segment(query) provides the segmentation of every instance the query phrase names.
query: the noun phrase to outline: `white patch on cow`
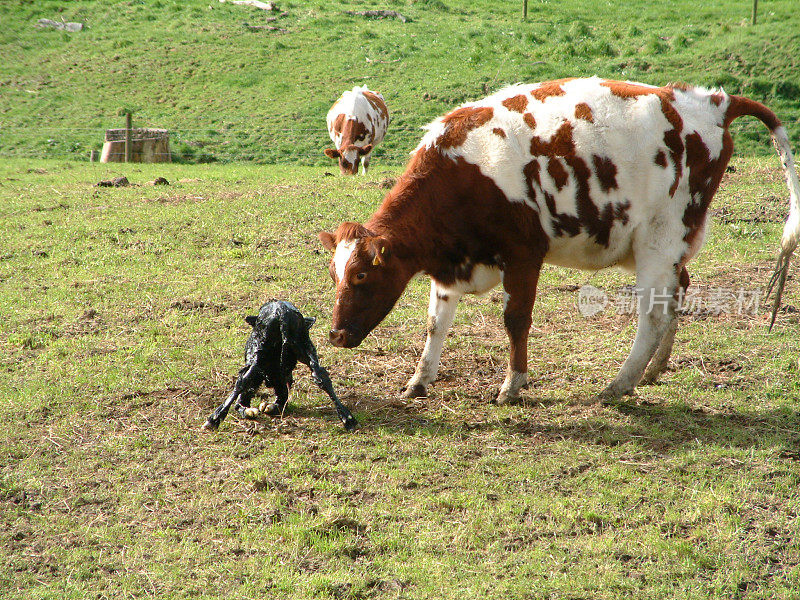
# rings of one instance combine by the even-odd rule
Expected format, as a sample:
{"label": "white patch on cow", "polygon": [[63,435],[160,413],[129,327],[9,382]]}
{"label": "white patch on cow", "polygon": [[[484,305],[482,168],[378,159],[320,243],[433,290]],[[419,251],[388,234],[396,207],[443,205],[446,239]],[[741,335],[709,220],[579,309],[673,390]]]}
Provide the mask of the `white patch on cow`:
{"label": "white patch on cow", "polygon": [[335,271],[340,282],[344,278],[345,270],[347,263],[351,257],[356,245],[356,240],[340,241],[335,250],[333,259]]}
{"label": "white patch on cow", "polygon": [[[653,94],[623,97],[614,94],[602,78],[568,80],[560,85],[564,93],[538,100],[532,94],[541,84],[511,86],[478,101],[465,104],[460,107],[492,107],[493,117],[481,126],[470,130],[462,146],[439,148],[440,153],[452,159],[461,158],[479,167],[482,174],[492,180],[511,202],[525,203],[535,210],[549,239],[548,263],[586,269],[598,269],[614,265],[635,268],[633,244],[637,237],[662,236],[685,250],[683,216],[689,193],[685,151],[681,157],[681,176],[674,194],[669,194],[675,180],[676,168],[663,135],[674,128],[664,113],[660,96]],[[720,155],[723,143],[724,115],[731,101],[723,91],[694,88],[686,90],[675,89],[671,106],[682,119],[681,138],[694,132],[699,133],[713,160]],[[588,196],[601,217],[625,206],[624,218],[615,218],[608,237],[608,245],[602,244],[583,227],[577,235],[557,228],[557,221],[544,197],[551,197],[554,213],[585,222],[588,215],[579,213],[577,202],[579,192],[577,175],[568,162],[570,157],[580,160],[589,171]],[[568,122],[575,151],[570,156],[532,155],[531,145],[534,135],[541,145],[551,143]],[[436,147],[437,139],[447,130],[442,117],[430,124],[417,150]],[[531,129],[520,112],[506,108],[502,101],[523,94],[528,101],[525,111],[534,116],[535,128]],[[614,187],[603,186],[595,166],[595,160],[611,162],[616,169]],[[558,160],[569,178],[560,189],[548,171],[549,160]],[[524,169],[534,160],[539,162],[539,181],[526,182]],[[589,105],[591,120],[575,117],[578,104]],[[659,152],[668,158],[666,168],[656,163]],[[718,93],[720,101],[718,107],[710,98]],[[502,137],[493,132],[496,127],[507,134]],[[535,198],[530,198],[529,185],[534,188]],[[634,84],[657,90],[655,86]]]}
{"label": "white patch on cow", "polygon": [[497,267],[479,264],[475,264],[473,268],[469,280],[456,280],[453,284],[446,288],[440,288],[447,293],[454,292],[459,295],[466,293],[480,295],[488,292],[499,284],[502,279],[502,271]]}

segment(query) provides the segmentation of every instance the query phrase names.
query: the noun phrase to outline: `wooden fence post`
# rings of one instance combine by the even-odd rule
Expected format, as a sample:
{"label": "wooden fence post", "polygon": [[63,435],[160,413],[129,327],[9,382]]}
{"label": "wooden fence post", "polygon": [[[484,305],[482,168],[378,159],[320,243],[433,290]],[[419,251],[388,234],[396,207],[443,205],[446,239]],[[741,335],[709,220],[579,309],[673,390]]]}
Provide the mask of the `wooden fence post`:
{"label": "wooden fence post", "polygon": [[125,162],[132,162],[132,142],[131,138],[132,134],[132,114],[129,110],[126,114],[125,149]]}
{"label": "wooden fence post", "polygon": [[752,25],[756,25],[757,19],[757,12],[758,0],[754,0],[753,2],[752,17]]}
{"label": "wooden fence post", "polygon": [[523,0],[523,20],[527,20],[528,8],[528,0]]}

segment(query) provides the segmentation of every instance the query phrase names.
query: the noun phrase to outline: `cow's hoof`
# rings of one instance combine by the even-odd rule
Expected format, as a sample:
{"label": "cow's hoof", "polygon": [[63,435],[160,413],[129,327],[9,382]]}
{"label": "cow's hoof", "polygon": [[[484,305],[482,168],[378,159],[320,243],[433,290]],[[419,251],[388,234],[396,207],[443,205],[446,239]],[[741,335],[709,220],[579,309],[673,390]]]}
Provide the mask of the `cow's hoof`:
{"label": "cow's hoof", "polygon": [[667,364],[662,366],[652,367],[653,366],[648,367],[645,372],[640,381],[640,385],[651,385],[656,383],[661,375],[667,370]]}
{"label": "cow's hoof", "polygon": [[425,386],[421,384],[416,384],[409,386],[405,386],[401,391],[401,397],[406,398],[423,398],[427,397],[427,392]]}
{"label": "cow's hoof", "polygon": [[611,384],[596,396],[595,400],[604,405],[613,405],[618,403],[624,396],[633,394],[633,388],[629,389],[623,389]]}
{"label": "cow's hoof", "polygon": [[250,407],[246,407],[242,412],[242,416],[246,419],[256,419],[261,413],[260,408]]}
{"label": "cow's hoof", "polygon": [[519,404],[523,401],[521,395],[512,393],[507,391],[500,391],[491,403],[499,406],[502,405],[512,405]]}
{"label": "cow's hoof", "polygon": [[208,419],[202,426],[201,430],[208,432],[212,432],[217,430],[218,428],[218,424],[214,422],[210,419]]}

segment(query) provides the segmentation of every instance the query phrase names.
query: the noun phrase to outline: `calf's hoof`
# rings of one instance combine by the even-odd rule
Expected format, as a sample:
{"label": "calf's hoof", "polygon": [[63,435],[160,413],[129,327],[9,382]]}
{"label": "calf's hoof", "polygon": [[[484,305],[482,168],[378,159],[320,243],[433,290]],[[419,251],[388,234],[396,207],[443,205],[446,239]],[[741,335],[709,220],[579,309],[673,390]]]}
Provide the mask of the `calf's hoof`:
{"label": "calf's hoof", "polygon": [[421,384],[406,385],[401,391],[401,397],[406,398],[423,398],[427,397],[427,392],[425,386]]}
{"label": "calf's hoof", "polygon": [[259,408],[251,407],[246,407],[242,412],[242,416],[246,419],[255,419],[259,416],[261,412]]}
{"label": "calf's hoof", "polygon": [[211,432],[216,431],[218,428],[218,423],[216,423],[210,419],[209,419],[203,424],[201,429],[204,431]]}
{"label": "calf's hoof", "polygon": [[352,414],[347,414],[343,420],[343,424],[346,431],[351,432],[358,428],[358,422]]}
{"label": "calf's hoof", "polygon": [[276,416],[280,416],[283,414],[284,408],[276,403],[272,403],[262,402],[259,406],[259,410],[264,414],[275,417]]}

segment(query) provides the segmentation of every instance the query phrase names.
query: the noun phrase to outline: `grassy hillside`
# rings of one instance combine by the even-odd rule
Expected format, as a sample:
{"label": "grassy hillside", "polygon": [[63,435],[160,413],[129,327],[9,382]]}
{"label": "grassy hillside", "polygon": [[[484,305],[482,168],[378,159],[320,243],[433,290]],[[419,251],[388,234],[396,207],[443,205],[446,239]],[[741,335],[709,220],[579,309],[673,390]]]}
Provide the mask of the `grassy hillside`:
{"label": "grassy hillside", "polygon": [[[541,276],[530,343],[530,386],[521,405],[497,407],[487,403],[501,383],[508,355],[500,293],[462,300],[438,380],[427,399],[403,400],[395,393],[411,373],[424,344],[427,281],[415,278],[389,318],[355,350],[334,349],[325,340],[333,303],[328,257],[314,235],[344,218],[366,218],[383,194],[381,167],[367,178],[325,177],[319,168],[245,165],[106,165],[60,161],[0,161],[0,221],[5,225],[0,265],[0,595],[5,600],[164,598],[412,600],[637,599],[797,600],[800,587],[800,319],[800,282],[791,278],[775,330],[768,334],[765,306],[755,313],[696,311],[681,320],[671,369],[659,385],[639,387],[639,395],[611,408],[592,400],[621,365],[633,340],[635,320],[610,308],[590,320],[578,314],[576,288],[587,282],[617,296],[630,278],[616,272],[582,273],[548,266]],[[216,435],[198,429],[231,387],[248,329],[242,319],[270,297],[287,298],[320,320],[310,332],[339,394],[361,422],[358,432],[346,435],[327,400],[300,369],[286,416],[252,423],[230,415]],[[705,250],[689,265],[693,288],[707,297],[713,289],[758,290],[768,278],[785,215],[785,185],[776,159],[736,159],[713,206],[715,217]],[[138,188],[96,188],[93,183],[123,172]],[[143,185],[164,175],[170,187]]]}
{"label": "grassy hillside", "polygon": [[[376,156],[401,164],[420,136],[417,128],[453,106],[514,82],[593,74],[662,84],[676,80],[716,86],[766,102],[785,120],[796,146],[800,145],[800,37],[795,0],[762,1],[758,26],[749,26],[750,1],[728,0],[705,4],[693,0],[608,2],[597,0],[531,1],[528,22],[521,22],[521,1],[412,0],[304,2],[277,2],[288,14],[269,24],[286,31],[252,31],[243,24],[265,25],[265,11],[208,0],[48,1],[6,0],[0,4],[0,156],[81,157],[101,144],[104,128],[120,126],[119,108],[135,108],[137,124],[172,129],[174,150],[189,160],[248,160],[302,164],[327,164],[321,150],[329,143],[324,126],[324,114],[342,90],[364,82],[386,96],[393,118],[389,135]],[[770,152],[765,129],[757,122],[735,126],[740,153]],[[33,27],[39,17],[84,22],[87,28],[73,34]],[[375,8],[398,10],[412,21],[372,20],[344,13]]]}

